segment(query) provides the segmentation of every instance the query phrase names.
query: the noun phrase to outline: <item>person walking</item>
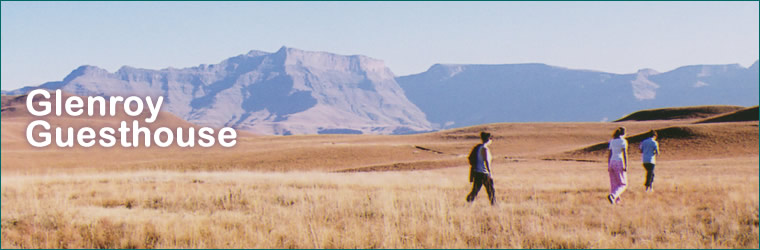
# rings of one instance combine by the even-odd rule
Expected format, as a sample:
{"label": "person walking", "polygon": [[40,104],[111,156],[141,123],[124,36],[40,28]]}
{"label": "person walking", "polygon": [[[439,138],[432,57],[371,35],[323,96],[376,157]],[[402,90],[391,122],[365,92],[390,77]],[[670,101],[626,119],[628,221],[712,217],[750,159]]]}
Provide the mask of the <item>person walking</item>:
{"label": "person walking", "polygon": [[642,158],[643,166],[646,171],[646,179],[644,184],[646,192],[653,192],[653,186],[655,162],[655,156],[659,154],[659,146],[657,140],[657,132],[651,129],[646,136],[649,137],[641,142],[639,148],[642,154]]}
{"label": "person walking", "polygon": [[609,143],[608,164],[608,169],[610,180],[610,193],[608,196],[609,203],[614,204],[622,202],[620,197],[627,187],[627,168],[628,164],[627,153],[627,148],[628,144],[625,138],[625,127],[619,127],[614,132],[612,138]]}
{"label": "person walking", "polygon": [[471,165],[470,174],[470,180],[473,184],[471,192],[467,195],[466,200],[468,202],[473,202],[481,188],[481,186],[485,186],[491,205],[494,205],[495,192],[490,168],[492,160],[492,156],[489,147],[492,142],[492,137],[490,133],[485,132],[481,132],[480,136],[482,141],[482,143],[474,147],[470,154],[469,160]]}

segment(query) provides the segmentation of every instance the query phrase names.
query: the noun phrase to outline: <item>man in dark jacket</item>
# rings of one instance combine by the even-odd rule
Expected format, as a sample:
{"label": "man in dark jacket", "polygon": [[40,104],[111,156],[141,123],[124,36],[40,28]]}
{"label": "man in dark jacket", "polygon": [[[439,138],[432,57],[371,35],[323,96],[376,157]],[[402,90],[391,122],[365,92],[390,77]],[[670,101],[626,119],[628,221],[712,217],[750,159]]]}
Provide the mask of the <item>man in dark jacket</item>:
{"label": "man in dark jacket", "polygon": [[473,184],[472,190],[466,197],[467,202],[472,202],[475,198],[480,190],[481,186],[485,186],[491,205],[494,204],[495,191],[493,185],[493,181],[490,168],[492,160],[492,156],[489,148],[488,147],[492,142],[492,137],[490,133],[485,132],[481,132],[480,136],[483,143],[476,146],[471,153],[475,153],[475,156],[471,155],[471,176],[470,180]]}

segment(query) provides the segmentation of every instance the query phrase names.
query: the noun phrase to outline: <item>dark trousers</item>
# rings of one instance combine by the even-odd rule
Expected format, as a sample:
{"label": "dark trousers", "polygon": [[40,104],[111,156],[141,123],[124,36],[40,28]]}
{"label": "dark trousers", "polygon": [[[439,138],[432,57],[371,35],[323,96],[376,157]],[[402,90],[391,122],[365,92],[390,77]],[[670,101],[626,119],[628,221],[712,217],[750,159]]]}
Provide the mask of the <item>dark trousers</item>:
{"label": "dark trousers", "polygon": [[485,173],[473,173],[473,178],[474,178],[472,190],[466,197],[467,202],[471,202],[474,200],[481,188],[481,186],[485,186],[489,199],[489,200],[492,205],[494,204],[495,192],[493,184],[493,180]]}
{"label": "dark trousers", "polygon": [[651,187],[653,183],[654,177],[655,176],[654,173],[655,165],[651,163],[643,163],[643,165],[646,170],[646,180],[644,185],[647,187]]}

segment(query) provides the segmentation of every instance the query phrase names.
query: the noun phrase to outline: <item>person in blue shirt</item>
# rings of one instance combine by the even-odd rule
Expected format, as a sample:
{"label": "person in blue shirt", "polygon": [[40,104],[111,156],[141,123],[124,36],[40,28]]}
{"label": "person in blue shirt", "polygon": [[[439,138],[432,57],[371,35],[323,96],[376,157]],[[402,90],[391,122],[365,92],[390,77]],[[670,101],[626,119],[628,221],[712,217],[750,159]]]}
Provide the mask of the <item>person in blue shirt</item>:
{"label": "person in blue shirt", "polygon": [[656,140],[657,136],[657,132],[651,129],[648,133],[648,138],[644,140],[640,143],[640,150],[642,154],[642,158],[643,166],[646,170],[646,180],[644,185],[646,192],[653,192],[653,186],[655,163],[655,156],[660,154],[658,142]]}

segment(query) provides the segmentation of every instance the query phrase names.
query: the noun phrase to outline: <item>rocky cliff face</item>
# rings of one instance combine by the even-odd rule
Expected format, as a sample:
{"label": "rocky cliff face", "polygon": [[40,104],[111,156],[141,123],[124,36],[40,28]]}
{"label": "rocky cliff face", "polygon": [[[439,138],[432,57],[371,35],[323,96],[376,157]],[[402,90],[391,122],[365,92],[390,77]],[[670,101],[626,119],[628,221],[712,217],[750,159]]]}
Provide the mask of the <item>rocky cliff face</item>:
{"label": "rocky cliff face", "polygon": [[[284,47],[274,53],[256,51],[230,58],[217,64],[181,69],[170,68],[159,70],[138,69],[125,66],[113,73],[91,66],[83,66],[75,70],[62,81],[42,84],[43,88],[58,89],[77,95],[119,95],[164,96],[165,102],[163,109],[193,123],[204,126],[227,126],[262,134],[372,133],[377,134],[398,134],[432,130],[423,112],[406,98],[404,92],[396,82],[393,74],[382,61],[362,56],[345,56],[321,52],[310,52]],[[5,93],[20,94],[33,89],[28,87]]]}

